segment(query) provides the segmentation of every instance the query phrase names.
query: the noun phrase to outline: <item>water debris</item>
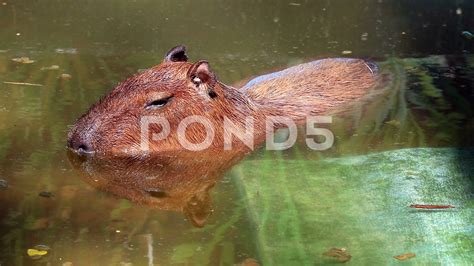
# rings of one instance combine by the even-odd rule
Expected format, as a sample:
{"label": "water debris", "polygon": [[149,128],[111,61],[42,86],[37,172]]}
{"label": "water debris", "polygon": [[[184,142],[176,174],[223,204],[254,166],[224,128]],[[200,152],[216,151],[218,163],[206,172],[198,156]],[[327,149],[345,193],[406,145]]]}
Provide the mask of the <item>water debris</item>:
{"label": "water debris", "polygon": [[368,39],[368,34],[369,33],[365,32],[361,34],[361,40],[363,41],[367,41]]}
{"label": "water debris", "polygon": [[474,39],[474,34],[470,33],[472,32],[466,31],[464,31],[461,33],[464,38],[469,40]]}
{"label": "water debris", "polygon": [[23,64],[31,64],[35,62],[35,60],[32,60],[28,57],[19,57],[18,58],[14,58],[10,59],[14,62],[15,62]]}
{"label": "water debris", "polygon": [[48,252],[49,251],[42,250],[32,249],[28,249],[27,252],[28,256],[32,257],[33,258],[38,258],[43,256],[47,254]]}
{"label": "water debris", "polygon": [[455,208],[455,206],[451,205],[438,205],[420,204],[414,204],[410,205],[410,208],[423,209],[444,209]]}
{"label": "water debris", "polygon": [[301,6],[301,3],[290,2],[289,4],[288,2],[288,5],[293,6]]}
{"label": "water debris", "polygon": [[42,67],[41,69],[42,71],[49,70],[58,70],[60,67],[57,65],[53,65],[46,67]]}
{"label": "water debris", "polygon": [[0,189],[4,189],[8,188],[8,182],[6,180],[0,179]]}
{"label": "water debris", "polygon": [[342,262],[343,263],[348,261],[351,259],[351,255],[347,252],[346,248],[332,248],[327,251],[323,253],[324,256],[331,257],[335,258],[338,262]]}
{"label": "water debris", "polygon": [[0,50],[0,53],[5,53],[9,52],[9,50]]}
{"label": "water debris", "polygon": [[75,48],[58,48],[54,50],[56,51],[54,52],[61,54],[77,54],[77,49]]}
{"label": "water debris", "polygon": [[22,82],[18,82],[4,81],[3,84],[15,85],[30,86],[40,87],[44,86],[42,84],[30,83]]}
{"label": "water debris", "polygon": [[55,195],[51,192],[47,191],[43,191],[38,194],[38,195],[42,197],[50,198],[54,196]]}
{"label": "water debris", "polygon": [[342,51],[343,56],[344,55],[347,55],[352,54],[352,51],[348,50],[346,50]]}
{"label": "water debris", "polygon": [[400,255],[394,256],[395,259],[403,261],[404,260],[406,260],[416,257],[416,254],[414,253],[404,253],[406,254],[402,254]]}
{"label": "water debris", "polygon": [[27,250],[27,253],[30,258],[35,259],[39,259],[44,256],[48,254],[48,252],[50,249],[48,246],[44,245],[37,245],[33,248],[31,248]]}
{"label": "water debris", "polygon": [[64,74],[61,74],[58,78],[62,80],[70,80],[72,77],[72,75],[66,73],[62,73]]}

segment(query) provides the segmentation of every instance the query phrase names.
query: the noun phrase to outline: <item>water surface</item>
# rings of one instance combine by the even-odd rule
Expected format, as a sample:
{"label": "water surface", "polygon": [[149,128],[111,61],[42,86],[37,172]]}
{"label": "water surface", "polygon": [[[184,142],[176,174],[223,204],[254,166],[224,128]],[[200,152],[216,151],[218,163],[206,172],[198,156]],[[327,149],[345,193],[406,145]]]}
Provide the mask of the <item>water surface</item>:
{"label": "water surface", "polygon": [[[222,81],[232,84],[253,76],[318,58],[329,57],[359,57],[379,61],[383,72],[391,76],[387,95],[355,107],[352,113],[336,118],[331,128],[336,136],[336,145],[328,151],[316,152],[306,149],[303,138],[296,147],[281,153],[258,151],[247,159],[251,163],[270,157],[282,164],[293,159],[312,161],[321,159],[416,147],[464,147],[473,145],[474,59],[474,40],[462,37],[462,31],[474,31],[474,3],[470,1],[270,1],[107,1],[4,1],[0,2],[0,178],[8,181],[8,187],[0,190],[0,264],[15,265],[71,262],[75,265],[125,265],[168,264],[230,265],[252,258],[262,261],[265,257],[259,245],[254,222],[249,214],[247,197],[235,175],[226,173],[209,192],[212,200],[212,213],[206,221],[206,226],[197,229],[183,212],[157,209],[137,204],[98,189],[84,181],[68,160],[65,145],[67,129],[88,107],[127,76],[159,63],[168,49],[178,44],[187,44],[191,60],[207,59]],[[40,244],[51,247],[49,255],[33,262],[26,254],[26,250]],[[4,84],[6,82],[41,83],[41,87]],[[20,57],[29,57],[34,63],[24,64],[11,61]],[[50,198],[37,196],[42,191],[53,192]],[[349,192],[345,196],[356,199],[358,194]],[[472,240],[472,232],[462,236]],[[68,73],[72,78],[57,78]],[[260,178],[250,172],[248,178]],[[56,65],[57,69],[44,69]],[[321,263],[316,256],[314,263]]]}

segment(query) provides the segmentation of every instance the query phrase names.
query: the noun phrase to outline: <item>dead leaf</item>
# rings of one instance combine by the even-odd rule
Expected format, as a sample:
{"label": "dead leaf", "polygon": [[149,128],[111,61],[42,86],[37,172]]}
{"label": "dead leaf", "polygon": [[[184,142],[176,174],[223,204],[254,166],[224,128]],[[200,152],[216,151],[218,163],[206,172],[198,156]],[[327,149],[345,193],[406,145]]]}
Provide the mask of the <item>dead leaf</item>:
{"label": "dead leaf", "polygon": [[33,249],[28,249],[27,252],[28,256],[33,259],[38,259],[42,257],[43,256],[48,254],[48,251],[46,250],[42,250],[31,248]]}
{"label": "dead leaf", "polygon": [[41,69],[42,71],[49,70],[58,70],[60,67],[57,65],[53,65],[46,67],[42,67]]}
{"label": "dead leaf", "polygon": [[338,261],[344,263],[350,260],[351,259],[351,255],[349,254],[345,248],[332,248],[322,254],[325,256],[332,257],[336,259]]}
{"label": "dead leaf", "polygon": [[393,257],[395,258],[395,259],[403,261],[403,260],[407,260],[411,258],[416,257],[416,254],[414,253],[406,253],[404,254],[399,255]]}
{"label": "dead leaf", "polygon": [[20,57],[18,58],[14,58],[10,59],[14,62],[15,62],[23,64],[30,64],[35,62],[36,61],[32,60],[28,57]]}
{"label": "dead leaf", "polygon": [[444,209],[455,208],[455,206],[451,205],[441,205],[423,204],[413,204],[409,206],[410,208],[421,209]]}
{"label": "dead leaf", "polygon": [[60,79],[64,80],[68,80],[72,78],[72,76],[70,74],[64,73],[60,75],[59,78]]}

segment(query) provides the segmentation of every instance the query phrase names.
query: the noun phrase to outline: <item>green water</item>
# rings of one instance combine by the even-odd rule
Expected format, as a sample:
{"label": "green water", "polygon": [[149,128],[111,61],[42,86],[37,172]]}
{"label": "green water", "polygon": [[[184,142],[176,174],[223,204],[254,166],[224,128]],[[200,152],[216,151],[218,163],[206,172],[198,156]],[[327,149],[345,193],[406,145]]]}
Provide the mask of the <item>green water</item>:
{"label": "green water", "polygon": [[[262,260],[265,265],[306,265],[335,263],[334,259],[323,256],[322,253],[332,247],[345,248],[352,257],[350,263],[356,265],[388,265],[397,263],[393,256],[406,253],[415,253],[416,257],[409,262],[415,265],[469,265],[473,258],[474,241],[472,224],[474,196],[472,184],[472,174],[474,170],[474,150],[443,148],[418,148],[387,151],[368,155],[320,160],[307,160],[303,157],[281,160],[276,156],[269,155],[259,160],[245,162],[232,170],[248,201],[249,216],[255,224],[255,233]],[[437,210],[415,210],[407,207],[415,202],[431,203],[448,202],[455,205],[455,209]]]}
{"label": "green water", "polygon": [[[278,177],[281,183],[268,182],[268,174],[275,166],[264,161],[269,158],[279,167],[302,170],[295,178],[311,178],[320,159],[420,147],[471,147],[473,143],[474,61],[474,41],[462,37],[461,31],[474,31],[474,3],[469,1],[184,1],[5,1],[0,2],[0,178],[8,182],[8,188],[0,188],[0,265],[62,264],[68,262],[78,265],[148,265],[152,260],[155,265],[231,265],[249,258],[273,264],[331,264],[320,255],[330,247],[345,247],[355,252],[349,263],[356,265],[367,263],[397,263],[391,256],[406,252],[417,252],[411,263],[446,263],[469,264],[468,250],[472,251],[473,229],[440,239],[458,255],[444,254],[423,259],[433,253],[422,251],[437,248],[424,233],[416,234],[417,238],[428,238],[427,245],[417,249],[409,245],[379,251],[368,259],[366,254],[384,239],[394,236],[376,227],[380,242],[366,241],[367,249],[349,246],[364,235],[363,216],[357,217],[357,210],[347,215],[330,204],[331,198],[321,201],[316,209],[321,215],[308,211],[307,216],[322,224],[337,220],[342,228],[333,239],[334,226],[298,228],[293,222],[287,226],[295,230],[320,230],[321,243],[298,242],[293,247],[296,260],[289,260],[284,251],[276,262],[268,259],[275,250],[265,250],[265,237],[280,232],[270,230],[256,231],[261,221],[254,211],[263,206],[252,204],[256,191],[246,180],[259,180],[273,192],[283,187],[282,193],[297,193],[284,182],[291,183],[292,174],[282,171]],[[282,153],[257,151],[220,180],[210,191],[213,212],[204,228],[195,228],[181,212],[159,210],[138,205],[95,189],[83,180],[68,160],[65,147],[67,129],[95,101],[127,76],[159,63],[169,48],[182,43],[187,45],[191,60],[207,59],[222,82],[232,84],[259,74],[318,58],[343,56],[369,58],[380,62],[382,71],[391,77],[386,94],[356,106],[351,113],[336,118],[330,128],[336,136],[335,146],[328,151],[316,152],[307,149],[302,138],[296,147]],[[378,206],[367,195],[382,201],[410,204],[387,192],[387,181],[366,180],[360,175],[353,183],[344,183],[343,179],[311,181],[327,189],[317,192],[334,198],[334,204],[341,204],[337,197],[351,199],[364,210]],[[456,202],[467,208],[450,226],[468,225],[472,206],[472,171],[467,171],[456,184],[466,188],[454,190]],[[282,219],[279,215],[289,215],[270,192],[263,205],[267,218],[285,229],[285,221],[304,221],[305,213]],[[49,254],[38,260],[29,259],[26,250],[40,244],[50,246]],[[396,226],[397,215],[405,215],[403,210],[380,218],[376,226],[386,223]],[[449,216],[436,217],[431,214],[430,226],[449,221]],[[270,171],[241,171],[259,162]],[[10,59],[27,56],[35,63],[21,64]],[[42,87],[5,84],[4,82],[41,83]],[[281,248],[295,240],[275,237]],[[325,177],[334,169],[321,162],[327,168],[319,176]],[[38,196],[42,191],[53,192],[51,199]],[[305,197],[317,190],[298,191]],[[345,231],[352,234],[347,242],[343,241]],[[374,190],[361,189],[367,181]],[[397,183],[402,191],[411,185]],[[72,75],[70,79],[57,78],[62,74]],[[344,230],[356,225],[359,231]],[[57,64],[59,69],[43,69]],[[418,221],[430,218],[413,216]],[[345,185],[358,189],[342,189]]]}

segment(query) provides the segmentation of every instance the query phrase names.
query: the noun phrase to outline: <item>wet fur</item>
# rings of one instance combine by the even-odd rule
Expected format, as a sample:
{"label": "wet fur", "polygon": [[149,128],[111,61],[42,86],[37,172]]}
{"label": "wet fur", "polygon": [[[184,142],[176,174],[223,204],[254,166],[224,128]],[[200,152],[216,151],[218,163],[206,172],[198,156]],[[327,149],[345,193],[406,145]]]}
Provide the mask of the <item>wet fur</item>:
{"label": "wet fur", "polygon": [[[240,89],[233,88],[218,81],[212,83],[212,89],[217,97],[211,98],[205,92],[210,90],[205,83],[198,87],[188,78],[188,71],[195,65],[188,62],[165,62],[130,78],[123,82],[90,108],[88,112],[79,119],[69,133],[68,141],[70,146],[77,142],[87,142],[98,153],[124,153],[135,154],[140,153],[140,117],[145,116],[162,116],[169,119],[171,126],[171,135],[165,140],[151,143],[151,152],[176,151],[184,151],[177,139],[176,129],[180,121],[189,115],[198,115],[206,117],[214,125],[215,138],[210,149],[218,151],[223,150],[224,138],[223,122],[225,116],[243,130],[245,126],[245,118],[251,116],[255,122],[255,147],[265,140],[265,119],[270,116],[288,116],[300,124],[304,123],[306,116],[328,114],[344,108],[368,94],[378,81],[376,68],[362,60],[356,59],[324,59],[292,67],[288,69],[256,78]],[[154,95],[165,93],[175,96],[164,109],[151,111],[144,109],[145,104],[153,99]],[[188,141],[198,143],[205,139],[205,129],[197,124],[191,124],[186,132]],[[236,154],[250,152],[241,142],[234,137],[234,146],[237,150]],[[151,125],[151,131],[159,132],[161,129],[155,125]]]}

